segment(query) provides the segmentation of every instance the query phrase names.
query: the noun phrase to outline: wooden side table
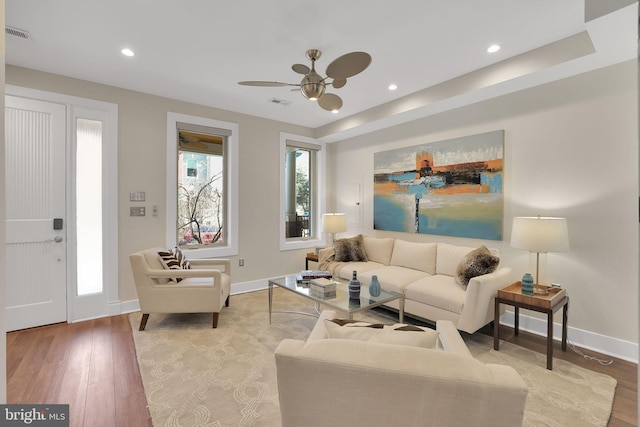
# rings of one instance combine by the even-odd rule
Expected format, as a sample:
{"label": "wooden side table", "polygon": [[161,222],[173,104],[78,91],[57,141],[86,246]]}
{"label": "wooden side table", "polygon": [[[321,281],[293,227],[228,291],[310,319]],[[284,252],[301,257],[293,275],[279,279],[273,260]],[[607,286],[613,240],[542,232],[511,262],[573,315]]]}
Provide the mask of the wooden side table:
{"label": "wooden side table", "polygon": [[564,288],[544,286],[550,292],[545,295],[538,295],[530,296],[521,294],[522,286],[521,282],[516,282],[498,291],[495,301],[494,330],[494,350],[499,351],[499,328],[500,304],[505,304],[513,306],[515,311],[514,322],[514,332],[517,336],[519,332],[519,309],[522,308],[547,314],[547,369],[552,370],[553,358],[553,314],[561,308],[563,309],[562,336],[562,350],[566,352],[567,346],[567,315],[569,302],[569,298]]}
{"label": "wooden side table", "polygon": [[305,263],[305,270],[309,270],[309,261],[318,262],[319,258],[317,254],[313,253],[308,253],[306,254]]}

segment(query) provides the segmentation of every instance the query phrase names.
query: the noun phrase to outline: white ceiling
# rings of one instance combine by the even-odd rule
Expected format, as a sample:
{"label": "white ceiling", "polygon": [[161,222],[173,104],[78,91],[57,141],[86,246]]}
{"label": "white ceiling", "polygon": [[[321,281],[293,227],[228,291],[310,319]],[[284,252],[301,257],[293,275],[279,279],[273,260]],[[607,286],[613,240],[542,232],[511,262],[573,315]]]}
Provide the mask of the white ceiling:
{"label": "white ceiling", "polygon": [[[587,30],[598,54],[567,62],[567,67],[549,67],[554,72],[525,73],[549,80],[628,59],[635,55],[637,9],[628,8],[592,22],[584,23],[584,0],[547,0],[525,1],[503,0],[324,0],[232,0],[108,0],[6,0],[6,25],[29,31],[30,39],[26,40],[6,35],[6,63],[19,66],[315,128],[347,121],[349,116],[362,116],[373,107],[387,105],[433,86]],[[333,59],[352,51],[366,51],[374,57],[368,69],[349,79],[346,87],[331,90],[343,98],[344,106],[339,114],[331,114],[287,87],[242,87],[236,83],[243,80],[265,80],[298,83],[302,77],[291,70],[293,63],[308,64],[304,51],[311,48],[321,49],[322,55],[316,66],[321,75]],[[520,76],[521,85],[511,84],[509,91],[537,83],[528,76]],[[133,49],[137,55],[129,59],[119,53],[124,46]],[[274,97],[291,101],[290,106],[276,105],[267,101]],[[485,49],[495,42],[503,47],[498,53],[488,54]],[[615,49],[624,49],[594,63],[594,57]],[[622,37],[631,39],[632,52],[628,53],[629,43],[618,46]],[[400,87],[394,92],[387,91],[387,86],[393,82]]]}

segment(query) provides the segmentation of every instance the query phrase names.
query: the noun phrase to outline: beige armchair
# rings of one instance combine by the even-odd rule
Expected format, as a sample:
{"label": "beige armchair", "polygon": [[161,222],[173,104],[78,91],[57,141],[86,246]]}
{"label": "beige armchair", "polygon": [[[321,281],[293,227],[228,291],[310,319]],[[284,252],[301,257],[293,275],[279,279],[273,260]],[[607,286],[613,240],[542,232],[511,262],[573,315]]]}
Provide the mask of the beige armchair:
{"label": "beige armchair", "polygon": [[[164,269],[157,252],[167,250],[161,247],[157,247],[134,253],[129,256],[139,301],[140,309],[143,314],[140,325],[138,330],[144,330],[150,313],[192,313],[213,312],[212,328],[216,328],[220,311],[223,305],[229,306],[230,284],[230,261],[225,259],[215,259],[189,260],[193,268],[181,270],[172,270]],[[175,278],[182,278],[179,282],[171,281]]]}
{"label": "beige armchair", "polygon": [[337,312],[325,310],[306,341],[284,339],[275,350],[276,368],[282,427],[324,427],[328,426],[379,427],[395,426],[410,427],[486,426],[499,427],[521,426],[528,390],[524,381],[512,367],[483,363],[473,358],[453,323],[449,321],[438,321],[435,326],[439,334],[435,349],[343,339],[328,339],[323,320],[335,318]]}

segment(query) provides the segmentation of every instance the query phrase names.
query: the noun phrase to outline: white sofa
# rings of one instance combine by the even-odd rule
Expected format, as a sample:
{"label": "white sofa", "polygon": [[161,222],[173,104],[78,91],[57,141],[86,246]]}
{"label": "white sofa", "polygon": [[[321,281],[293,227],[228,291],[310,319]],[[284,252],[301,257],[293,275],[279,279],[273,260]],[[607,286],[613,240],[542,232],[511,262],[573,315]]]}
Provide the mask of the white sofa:
{"label": "white sofa", "polygon": [[307,341],[284,339],[277,348],[275,355],[282,427],[323,427],[334,426],[365,427],[472,426],[513,427],[522,424],[528,388],[517,372],[509,366],[484,364],[472,357],[453,324],[447,321],[437,321],[436,328],[439,333],[437,349],[378,343],[348,339],[328,339],[324,319],[334,318],[335,311],[323,311]]}
{"label": "white sofa", "polygon": [[[364,248],[368,262],[334,262],[334,247],[324,248],[319,253],[319,268],[331,271],[333,275],[345,279],[351,279],[354,269],[362,286],[368,286],[373,275],[377,276],[382,288],[386,290],[404,294],[405,298],[405,314],[413,315],[430,321],[448,320],[454,323],[458,330],[473,333],[493,320],[495,298],[497,291],[513,282],[510,268],[500,266],[492,273],[475,277],[470,280],[466,289],[455,281],[456,268],[465,255],[477,248],[459,246],[443,243],[427,243],[411,242],[399,239],[364,236]],[[398,301],[387,304],[392,308],[399,309]]]}

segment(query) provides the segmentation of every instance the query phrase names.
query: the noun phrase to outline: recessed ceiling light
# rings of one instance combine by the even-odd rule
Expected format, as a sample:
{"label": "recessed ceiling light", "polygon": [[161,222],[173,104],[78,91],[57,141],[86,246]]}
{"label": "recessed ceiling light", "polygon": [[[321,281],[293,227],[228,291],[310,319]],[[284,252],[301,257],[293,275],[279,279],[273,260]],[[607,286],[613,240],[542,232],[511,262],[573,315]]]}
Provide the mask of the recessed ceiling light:
{"label": "recessed ceiling light", "polygon": [[501,47],[499,45],[495,44],[494,44],[490,46],[489,46],[487,50],[488,53],[494,53],[500,50]]}
{"label": "recessed ceiling light", "polygon": [[397,85],[392,83],[388,86],[388,90],[393,91],[397,89],[398,87]]}
{"label": "recessed ceiling light", "polygon": [[121,50],[121,53],[126,56],[131,57],[135,55],[133,51],[132,50],[128,48],[125,48]]}
{"label": "recessed ceiling light", "polygon": [[337,109],[335,109],[331,111],[334,115],[335,114],[339,113],[339,110]]}

